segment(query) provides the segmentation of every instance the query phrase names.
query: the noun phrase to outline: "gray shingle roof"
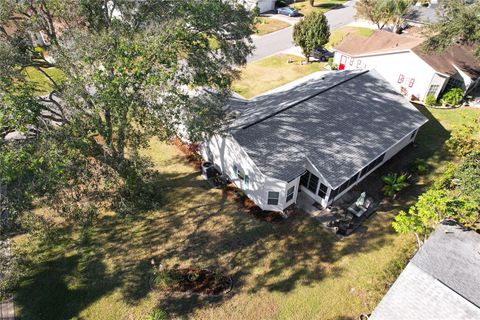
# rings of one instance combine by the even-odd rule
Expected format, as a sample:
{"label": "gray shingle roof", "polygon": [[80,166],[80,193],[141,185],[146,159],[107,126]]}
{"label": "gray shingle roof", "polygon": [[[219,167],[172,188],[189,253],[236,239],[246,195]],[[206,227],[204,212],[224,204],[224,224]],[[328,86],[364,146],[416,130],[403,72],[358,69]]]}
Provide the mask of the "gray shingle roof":
{"label": "gray shingle roof", "polygon": [[480,319],[480,235],[473,231],[468,231],[455,223],[443,222],[433,233],[407,266],[371,315],[370,320],[433,319],[437,320],[446,319],[450,320],[463,319]]}
{"label": "gray shingle roof", "polygon": [[402,96],[398,93],[375,71],[352,72],[344,71],[310,77],[307,83],[298,83],[284,91],[262,96],[252,101],[239,110],[241,114],[234,123],[232,133],[235,138],[265,175],[282,180],[288,181],[303,173],[308,160],[318,169],[332,187],[337,187],[405,136],[428,120]]}

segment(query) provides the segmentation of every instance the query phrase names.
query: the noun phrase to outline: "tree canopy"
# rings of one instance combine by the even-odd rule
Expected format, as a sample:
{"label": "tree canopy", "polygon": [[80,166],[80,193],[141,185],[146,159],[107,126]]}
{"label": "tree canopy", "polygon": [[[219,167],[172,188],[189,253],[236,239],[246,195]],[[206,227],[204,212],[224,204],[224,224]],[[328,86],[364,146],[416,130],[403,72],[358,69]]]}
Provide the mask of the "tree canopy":
{"label": "tree canopy", "polygon": [[[231,82],[238,74],[238,66],[246,63],[246,58],[252,49],[251,38],[254,14],[235,2],[213,0],[197,1],[143,0],[76,1],[40,0],[27,1],[0,0],[0,185],[7,185],[10,199],[18,198],[15,208],[24,210],[35,196],[46,196],[57,200],[69,190],[68,201],[60,201],[62,211],[76,203],[82,203],[80,194],[91,196],[101,189],[108,193],[108,186],[138,187],[149,174],[145,171],[149,164],[139,156],[139,150],[147,146],[153,136],[165,141],[176,135],[179,130],[191,141],[196,142],[219,129],[225,122],[222,104],[228,95]],[[22,133],[24,138],[21,142],[4,142],[4,138],[13,133]],[[42,47],[35,43],[40,36],[48,44]],[[132,195],[130,190],[115,195]]]}
{"label": "tree canopy", "polygon": [[380,29],[383,29],[386,25],[391,24],[396,32],[400,32],[401,28],[404,23],[406,15],[410,12],[413,4],[411,0],[360,0],[356,2],[357,16],[373,23]]}
{"label": "tree canopy", "polygon": [[414,232],[420,244],[425,237],[432,231],[438,223],[445,219],[454,219],[460,223],[472,228],[479,229],[480,215],[480,152],[477,150],[472,152],[463,159],[459,165],[455,165],[451,164],[440,179],[429,189],[419,197],[417,203],[410,207],[408,211],[401,211],[395,218],[393,226],[396,231],[402,233]]}
{"label": "tree canopy", "polygon": [[465,44],[474,46],[476,55],[480,57],[480,2],[474,2],[463,0],[446,0],[441,2],[440,6],[437,12],[440,20],[436,23],[431,25],[427,30],[429,37],[425,44],[426,49],[431,50],[437,50],[441,51],[455,44]]}
{"label": "tree canopy", "polygon": [[296,45],[301,47],[304,54],[308,62],[313,49],[317,48],[322,47],[329,41],[330,33],[327,19],[323,13],[319,12],[314,12],[306,16],[303,20],[302,20],[294,26],[293,39]]}

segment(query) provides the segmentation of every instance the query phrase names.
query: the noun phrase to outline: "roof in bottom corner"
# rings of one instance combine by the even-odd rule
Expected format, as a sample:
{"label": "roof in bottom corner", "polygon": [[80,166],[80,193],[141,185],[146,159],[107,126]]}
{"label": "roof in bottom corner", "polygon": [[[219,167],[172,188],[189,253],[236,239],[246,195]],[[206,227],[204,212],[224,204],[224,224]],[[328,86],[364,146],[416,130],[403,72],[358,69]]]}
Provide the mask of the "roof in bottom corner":
{"label": "roof in bottom corner", "polygon": [[288,90],[267,95],[244,106],[236,126],[231,133],[265,175],[285,181],[291,180],[304,172],[307,162],[310,161],[320,172],[332,187],[336,188],[404,137],[425,123],[427,119],[402,96],[397,93],[376,71],[336,72],[314,79],[310,78],[308,83],[299,83]]}
{"label": "roof in bottom corner", "polygon": [[480,266],[480,235],[474,231],[466,229],[452,221],[445,221],[437,227],[436,231],[432,234],[403,271],[371,315],[370,320],[397,320],[400,313],[404,319],[446,319],[450,320],[463,319],[480,319]]}

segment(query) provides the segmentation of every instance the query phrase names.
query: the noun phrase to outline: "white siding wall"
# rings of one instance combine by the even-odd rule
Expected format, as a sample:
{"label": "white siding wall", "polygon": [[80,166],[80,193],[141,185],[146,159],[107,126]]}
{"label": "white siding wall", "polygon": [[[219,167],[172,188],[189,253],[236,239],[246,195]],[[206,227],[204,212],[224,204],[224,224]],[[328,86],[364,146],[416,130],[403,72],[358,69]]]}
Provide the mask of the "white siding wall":
{"label": "white siding wall", "polygon": [[252,10],[256,7],[260,8],[259,9],[259,12],[262,13],[276,9],[275,8],[275,0],[243,0],[245,1],[240,0],[239,1],[244,3],[244,4],[248,9]]}
{"label": "white siding wall", "polygon": [[[231,136],[224,136],[216,135],[210,140],[202,145],[201,152],[202,156],[205,160],[212,161],[220,171],[228,176],[236,186],[244,191],[250,199],[254,201],[258,206],[264,210],[281,211],[285,208],[285,201],[287,189],[287,182],[267,177],[257,168],[249,156]],[[268,205],[268,191],[280,192],[278,205]],[[237,178],[233,170],[235,164],[244,174],[249,176],[249,182],[247,186],[241,179]],[[213,159],[207,154],[209,149]]]}
{"label": "white siding wall", "polygon": [[262,13],[276,9],[275,8],[275,0],[258,0],[258,4],[257,5],[260,10],[260,13]]}
{"label": "white siding wall", "polygon": [[[283,207],[284,209],[291,205],[295,203],[297,198],[299,185],[300,177],[297,178],[287,183],[285,193],[285,198],[281,199],[283,202]],[[294,187],[295,188],[293,197],[291,200],[287,202],[286,199],[288,189],[292,188],[290,187]]]}
{"label": "white siding wall", "polygon": [[[435,70],[432,68],[414,53],[409,52],[392,53],[381,55],[376,55],[354,58],[340,52],[335,52],[334,58],[334,62],[339,65],[342,54],[347,58],[345,65],[345,70],[360,69],[375,69],[399,92],[406,91],[406,96],[410,99],[412,95],[423,101],[432,81],[436,74]],[[438,81],[443,80],[439,87],[442,87],[446,78],[440,76],[435,78]],[[403,83],[398,83],[400,74],[404,76]],[[412,78],[414,81],[412,87],[408,87]]]}
{"label": "white siding wall", "polygon": [[445,87],[447,83],[449,78],[445,76],[439,74],[435,74],[432,78],[430,85],[429,84],[428,88],[433,85],[438,85],[438,88],[434,95],[437,99],[443,90]]}

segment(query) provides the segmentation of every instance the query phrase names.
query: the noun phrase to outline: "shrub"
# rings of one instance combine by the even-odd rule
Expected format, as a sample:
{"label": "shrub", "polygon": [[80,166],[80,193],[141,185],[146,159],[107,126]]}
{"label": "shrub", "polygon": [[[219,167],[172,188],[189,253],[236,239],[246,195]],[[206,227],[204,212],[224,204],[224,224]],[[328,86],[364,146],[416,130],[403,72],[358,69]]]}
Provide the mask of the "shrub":
{"label": "shrub", "polygon": [[437,105],[437,99],[432,95],[428,95],[424,100],[425,105],[428,106],[433,106]]}
{"label": "shrub", "polygon": [[454,175],[457,181],[456,187],[460,191],[462,195],[472,199],[476,203],[480,204],[480,150],[476,150],[466,156],[462,163],[455,169]]}
{"label": "shrub", "polygon": [[479,147],[479,141],[473,137],[477,129],[473,126],[469,126],[465,125],[455,130],[452,131],[451,136],[445,143],[448,151],[452,153],[460,156],[464,156],[470,153]]}
{"label": "shrub", "polygon": [[407,182],[408,178],[407,174],[404,173],[399,175],[396,173],[392,173],[394,174],[389,174],[385,176],[380,177],[385,184],[381,191],[383,191],[385,196],[395,198],[397,194],[408,186],[409,186],[409,183]]}
{"label": "shrub", "polygon": [[167,320],[168,318],[168,314],[164,311],[160,309],[156,308],[154,308],[147,317],[146,320]]}
{"label": "shrub", "polygon": [[456,105],[460,104],[463,98],[464,92],[461,88],[452,88],[448,90],[442,95],[441,101],[443,104],[452,105]]}
{"label": "shrub", "polygon": [[182,280],[183,276],[180,271],[173,269],[169,270],[167,269],[163,269],[165,270],[158,271],[155,275],[154,280],[153,278],[154,285],[160,288],[167,288]]}
{"label": "shrub", "polygon": [[327,63],[331,68],[332,70],[336,70],[338,69],[338,65],[335,63],[334,62],[334,58],[329,58]]}
{"label": "shrub", "polygon": [[421,175],[426,174],[429,168],[429,167],[428,163],[423,159],[419,159],[419,158],[415,160],[411,168],[411,172],[414,174]]}
{"label": "shrub", "polygon": [[305,16],[301,21],[294,25],[293,36],[294,43],[301,48],[308,63],[310,55],[314,48],[322,47],[329,41],[330,33],[327,19],[323,13],[316,11]]}

